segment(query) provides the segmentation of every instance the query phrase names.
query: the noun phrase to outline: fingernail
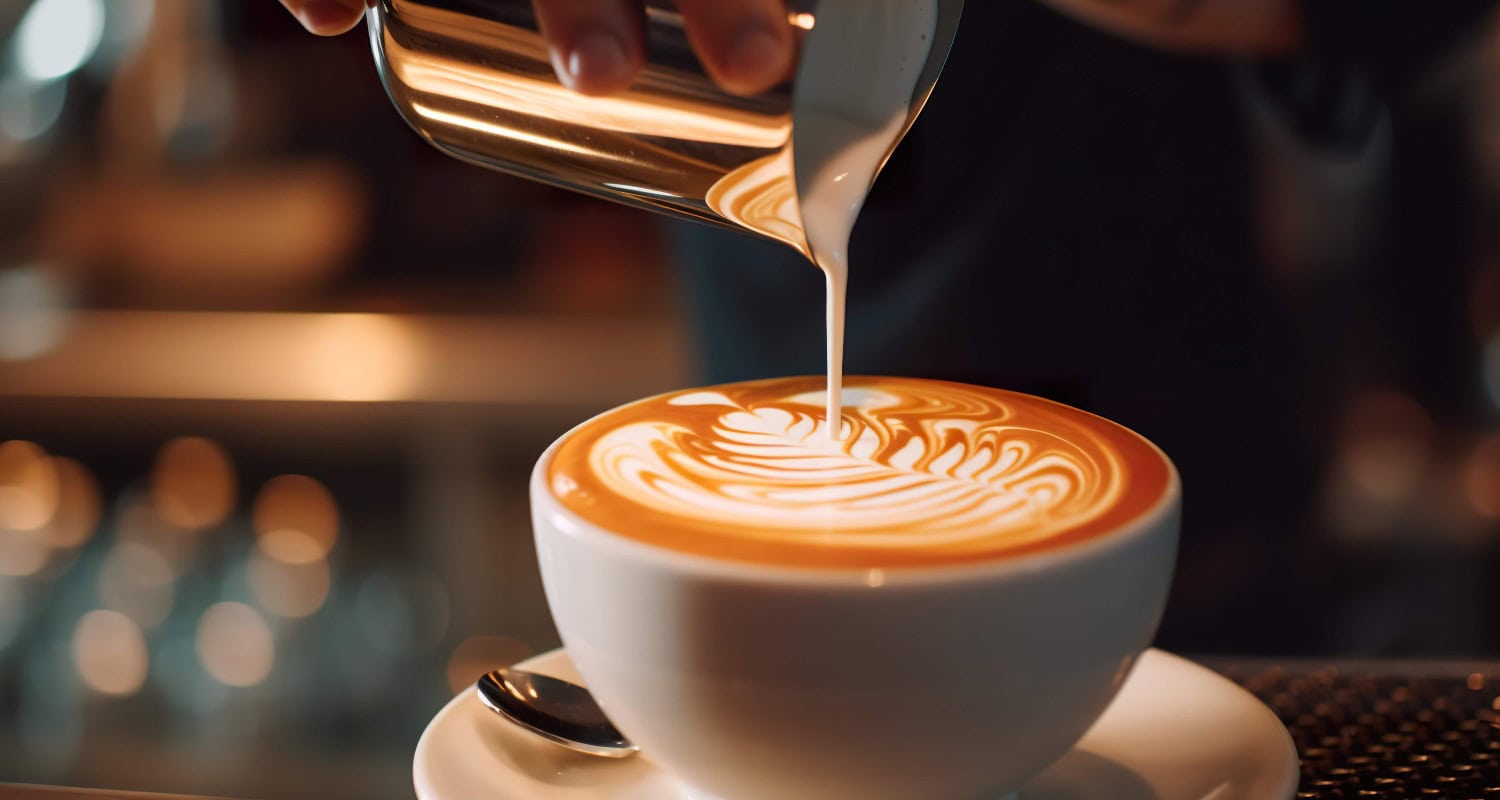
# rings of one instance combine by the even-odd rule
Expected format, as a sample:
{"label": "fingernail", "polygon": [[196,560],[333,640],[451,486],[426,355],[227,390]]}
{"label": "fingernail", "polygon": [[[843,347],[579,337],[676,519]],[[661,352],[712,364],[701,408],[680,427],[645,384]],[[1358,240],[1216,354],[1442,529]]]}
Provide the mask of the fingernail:
{"label": "fingernail", "polygon": [[788,68],[788,49],[786,43],[772,32],[763,28],[751,28],[741,34],[732,46],[726,64],[727,78],[744,87],[759,90],[773,85],[783,78]]}
{"label": "fingernail", "polygon": [[299,20],[308,31],[323,35],[341,33],[348,29],[363,11],[363,4],[342,2],[338,0],[311,0],[300,7]]}
{"label": "fingernail", "polygon": [[621,39],[606,29],[596,28],[586,31],[576,38],[566,60],[566,71],[571,88],[584,92],[613,90],[625,83],[629,72],[629,59]]}

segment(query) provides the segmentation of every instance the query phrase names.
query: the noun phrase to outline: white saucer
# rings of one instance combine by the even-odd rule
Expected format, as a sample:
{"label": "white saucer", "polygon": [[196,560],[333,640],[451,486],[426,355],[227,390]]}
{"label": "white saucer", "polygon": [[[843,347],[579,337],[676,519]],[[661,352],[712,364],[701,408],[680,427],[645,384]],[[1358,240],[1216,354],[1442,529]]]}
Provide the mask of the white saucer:
{"label": "white saucer", "polygon": [[[1245,690],[1205,668],[1157,649],[1146,652],[1111,706],[1073,750],[1022,789],[1020,800],[1281,800],[1294,796],[1299,777],[1298,758],[1290,737],[1275,715]],[[415,789],[420,800],[706,800],[677,783],[644,756],[618,761],[574,754],[507,723],[482,706],[472,690],[467,690],[447,704],[430,723],[418,743],[413,768]],[[556,649],[521,664],[524,668],[576,681],[578,677],[564,651]]]}

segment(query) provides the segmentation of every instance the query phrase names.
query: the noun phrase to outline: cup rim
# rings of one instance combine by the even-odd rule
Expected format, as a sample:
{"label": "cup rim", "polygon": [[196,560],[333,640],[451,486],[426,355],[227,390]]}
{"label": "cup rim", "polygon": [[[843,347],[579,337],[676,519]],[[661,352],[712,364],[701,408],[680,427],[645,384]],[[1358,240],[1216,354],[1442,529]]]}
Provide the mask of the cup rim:
{"label": "cup rim", "polygon": [[939,585],[994,579],[1031,573],[1089,559],[1129,546],[1172,522],[1181,505],[1181,481],[1176,465],[1153,441],[1126,427],[1160,457],[1167,468],[1167,483],[1153,506],[1114,529],[1076,541],[1041,550],[954,563],[880,567],[779,564],[735,560],[685,552],[632,539],[589,521],[565,506],[554,494],[545,475],[559,446],[595,416],[570,428],[547,447],[534,464],[528,486],[534,531],[539,536],[541,519],[562,534],[583,539],[620,557],[638,561],[649,561],[673,571],[738,582],[870,587]]}

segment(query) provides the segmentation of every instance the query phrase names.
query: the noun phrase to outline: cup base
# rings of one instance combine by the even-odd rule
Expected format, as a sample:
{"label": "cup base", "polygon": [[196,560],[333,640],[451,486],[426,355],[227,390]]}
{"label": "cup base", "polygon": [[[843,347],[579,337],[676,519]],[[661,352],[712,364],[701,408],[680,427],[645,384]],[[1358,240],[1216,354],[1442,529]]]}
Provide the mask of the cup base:
{"label": "cup base", "polygon": [[[1112,705],[1072,751],[1005,800],[1059,800],[1082,797],[1106,797],[1115,800],[1201,800],[1205,787],[1227,787],[1215,800],[1261,800],[1293,797],[1298,781],[1298,759],[1290,738],[1274,714],[1246,691],[1205,668],[1163,652],[1152,649],[1146,653]],[[573,754],[503,721],[485,708],[472,690],[465,690],[435,717],[419,741],[412,768],[418,800],[465,800],[476,797],[523,797],[535,800],[713,800],[691,792],[644,756],[617,761]],[[519,666],[571,680],[579,680],[564,652],[555,649]]]}

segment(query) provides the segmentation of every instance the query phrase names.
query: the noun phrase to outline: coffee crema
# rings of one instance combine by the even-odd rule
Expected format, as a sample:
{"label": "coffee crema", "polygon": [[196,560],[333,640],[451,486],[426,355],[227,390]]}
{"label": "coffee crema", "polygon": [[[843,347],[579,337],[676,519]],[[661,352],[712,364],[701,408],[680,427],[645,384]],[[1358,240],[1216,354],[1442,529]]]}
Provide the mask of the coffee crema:
{"label": "coffee crema", "polygon": [[784,566],[882,568],[976,562],[1059,547],[1118,529],[1159,505],[1174,479],[1170,462],[1153,444],[1122,426],[1071,407],[1019,393],[931,380],[850,376],[837,439],[826,432],[822,377],[771,379],[676,392],[632,403],[586,421],[561,440],[545,470],[548,487],[566,508],[603,529],[643,543],[702,556]]}

